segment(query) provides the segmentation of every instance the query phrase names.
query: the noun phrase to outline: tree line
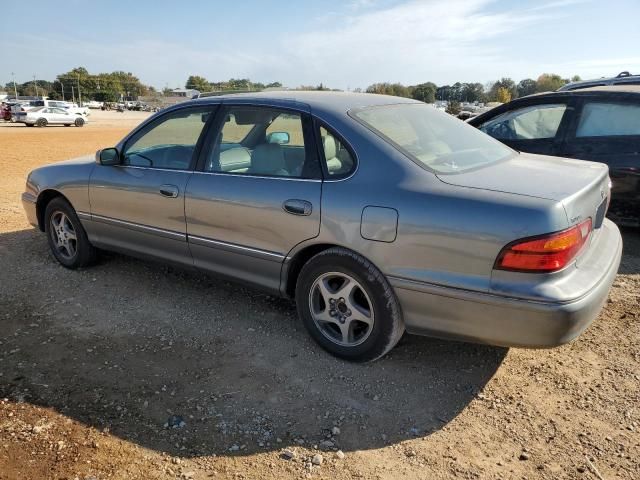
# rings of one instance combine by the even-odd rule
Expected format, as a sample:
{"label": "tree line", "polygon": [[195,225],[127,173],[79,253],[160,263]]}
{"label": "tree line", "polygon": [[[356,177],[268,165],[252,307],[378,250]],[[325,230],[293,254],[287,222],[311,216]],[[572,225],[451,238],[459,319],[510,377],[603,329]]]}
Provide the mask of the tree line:
{"label": "tree line", "polygon": [[530,78],[524,79],[517,83],[510,78],[504,78],[484,85],[480,83],[465,83],[457,82],[452,85],[438,86],[431,82],[427,82],[412,86],[408,86],[398,83],[375,83],[366,88],[366,92],[412,98],[428,103],[433,103],[437,100],[449,102],[468,102],[472,103],[479,102],[485,103],[496,102],[506,103],[516,98],[547,91],[553,91],[572,81],[579,81],[580,77],[576,75],[570,79],[563,78],[559,75],[550,73],[544,73],[535,80]]}
{"label": "tree line", "polygon": [[[439,86],[432,82],[427,82],[411,86],[390,82],[375,83],[366,88],[366,92],[413,98],[428,103],[433,103],[437,100],[449,102],[507,102],[515,98],[541,92],[556,90],[566,83],[580,80],[579,75],[567,80],[556,74],[544,73],[536,79],[526,78],[517,83],[509,77],[485,84],[457,82],[451,85],[443,85]],[[166,87],[161,93],[152,86],[146,85],[130,72],[118,71],[107,73],[90,74],[85,67],[78,67],[58,75],[53,81],[37,79],[15,85],[15,89],[20,96],[46,96],[53,99],[79,100],[80,96],[83,100],[116,101],[122,98],[137,98],[141,96],[150,96],[171,95],[172,90]],[[267,88],[281,88],[283,83],[277,81],[269,83],[254,82],[249,79],[230,79],[226,81],[212,82],[201,76],[189,75],[184,88],[197,90],[201,92],[220,91],[258,91]],[[302,86],[297,88],[303,90],[330,90],[321,83],[317,86]],[[14,83],[9,81],[4,88],[9,92],[14,92]]]}
{"label": "tree line", "polygon": [[[153,87],[145,85],[134,75],[130,72],[116,71],[109,73],[90,74],[85,67],[77,67],[67,72],[57,75],[54,81],[37,79],[15,85],[18,96],[46,96],[51,99],[80,100],[92,100],[114,102],[124,97],[135,98],[155,92]],[[5,86],[7,92],[14,92],[14,83],[9,81]]]}
{"label": "tree line", "polygon": [[217,82],[210,82],[204,77],[196,75],[190,75],[185,84],[185,89],[194,89],[202,92],[225,91],[241,90],[246,91],[254,91],[263,90],[266,88],[278,88],[282,87],[282,83],[278,82],[267,83],[253,82],[249,79],[231,79],[227,81]]}

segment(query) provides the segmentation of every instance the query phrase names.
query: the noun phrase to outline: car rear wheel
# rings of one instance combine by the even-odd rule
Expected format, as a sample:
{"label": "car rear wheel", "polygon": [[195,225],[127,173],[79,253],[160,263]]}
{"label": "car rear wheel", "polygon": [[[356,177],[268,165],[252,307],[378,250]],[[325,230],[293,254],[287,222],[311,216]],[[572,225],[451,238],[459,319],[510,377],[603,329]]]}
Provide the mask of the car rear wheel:
{"label": "car rear wheel", "polygon": [[395,346],[404,333],[404,324],[399,303],[391,287],[380,271],[366,259],[356,253],[343,248],[335,247],[322,252],[310,259],[302,268],[296,286],[296,301],[299,316],[312,337],[327,351],[341,358],[357,362],[373,361],[383,356]]}
{"label": "car rear wheel", "polygon": [[85,123],[84,119],[80,118],[76,118],[74,123],[76,127],[83,127]]}
{"label": "car rear wheel", "polygon": [[48,123],[46,119],[44,118],[39,118],[35,123],[36,126],[39,127],[43,127],[47,126]]}
{"label": "car rear wheel", "polygon": [[45,210],[45,230],[50,248],[57,261],[66,268],[75,269],[89,265],[95,260],[96,250],[88,239],[87,235],[74,210],[64,198],[58,197],[50,201]]}

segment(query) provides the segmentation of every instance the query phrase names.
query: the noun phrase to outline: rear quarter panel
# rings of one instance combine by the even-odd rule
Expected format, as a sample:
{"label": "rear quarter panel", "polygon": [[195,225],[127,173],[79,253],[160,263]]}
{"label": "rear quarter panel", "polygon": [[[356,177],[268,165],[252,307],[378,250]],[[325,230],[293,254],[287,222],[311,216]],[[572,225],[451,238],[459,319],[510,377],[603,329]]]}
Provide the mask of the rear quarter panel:
{"label": "rear quarter panel", "polygon": [[[444,184],[433,174],[423,169],[357,122],[345,121],[336,126],[338,119],[331,118],[326,121],[349,140],[358,157],[358,168],[353,176],[344,180],[323,182],[321,232],[317,238],[297,246],[288,257],[311,243],[327,243],[340,245],[354,250],[369,259],[387,276],[480,291],[489,291],[492,268],[500,250],[508,243],[518,238],[559,230],[567,227],[567,218],[562,204],[548,200]],[[361,218],[363,209],[368,206],[388,207],[398,211],[398,227],[396,241],[386,242],[364,239],[361,235]]]}

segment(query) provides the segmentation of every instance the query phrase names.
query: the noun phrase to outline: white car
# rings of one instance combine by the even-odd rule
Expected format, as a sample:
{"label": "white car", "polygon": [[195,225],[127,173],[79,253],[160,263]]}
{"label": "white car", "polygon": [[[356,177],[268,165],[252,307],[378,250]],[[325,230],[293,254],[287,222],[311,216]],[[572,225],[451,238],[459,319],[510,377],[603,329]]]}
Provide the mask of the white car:
{"label": "white car", "polygon": [[43,100],[32,100],[24,104],[12,108],[12,114],[14,115],[20,112],[28,111],[43,107],[61,108],[69,111],[74,114],[88,116],[90,110],[86,107],[80,107],[75,103],[57,100],[41,99]]}
{"label": "white car", "polygon": [[86,116],[77,114],[63,108],[45,107],[39,107],[37,108],[15,113],[15,122],[24,123],[30,127],[35,125],[39,127],[43,127],[49,125],[59,124],[67,126],[74,125],[77,127],[83,127],[88,121]]}

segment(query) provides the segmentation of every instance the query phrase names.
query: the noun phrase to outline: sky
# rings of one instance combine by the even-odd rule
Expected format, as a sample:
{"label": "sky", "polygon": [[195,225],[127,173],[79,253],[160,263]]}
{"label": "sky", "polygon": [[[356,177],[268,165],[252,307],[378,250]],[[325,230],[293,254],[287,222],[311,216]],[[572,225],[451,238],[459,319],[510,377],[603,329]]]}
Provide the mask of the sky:
{"label": "sky", "polygon": [[345,89],[364,88],[375,82],[399,82],[408,85],[431,81],[439,85],[460,82],[487,82],[508,76],[517,81],[550,71],[568,77],[578,74],[584,79],[615,75],[624,70],[640,74],[640,0],[303,0],[175,1],[153,0],[67,0],[60,2],[32,0],[4,2],[0,18],[17,20],[2,22],[0,29],[0,85],[12,80],[11,71],[19,84],[33,78],[53,80],[56,75],[82,65],[92,73],[124,70],[138,76],[142,82],[160,88],[183,87],[188,75],[200,75],[214,82],[240,77],[266,83],[278,81],[289,87],[323,84],[328,87]]}

